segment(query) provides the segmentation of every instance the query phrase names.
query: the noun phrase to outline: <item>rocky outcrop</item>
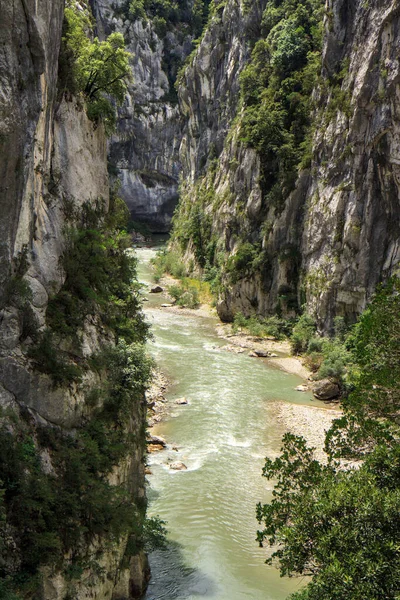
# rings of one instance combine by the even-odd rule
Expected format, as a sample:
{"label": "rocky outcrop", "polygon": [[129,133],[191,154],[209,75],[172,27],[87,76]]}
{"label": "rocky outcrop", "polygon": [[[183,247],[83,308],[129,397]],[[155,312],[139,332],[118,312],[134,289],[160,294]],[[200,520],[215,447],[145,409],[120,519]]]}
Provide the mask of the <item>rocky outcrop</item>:
{"label": "rocky outcrop", "polygon": [[317,399],[327,401],[331,400],[336,399],[340,396],[340,389],[339,385],[335,381],[328,379],[322,379],[314,384],[312,387],[313,393]]}
{"label": "rocky outcrop", "polygon": [[171,63],[182,63],[191,50],[191,37],[179,36],[171,30],[163,40],[157,34],[151,20],[129,18],[124,1],[94,0],[93,3],[100,37],[104,36],[115,30],[123,33],[132,56],[132,70],[133,78],[124,105],[119,112],[118,128],[109,145],[109,159],[112,173],[122,182],[120,192],[130,209],[133,220],[147,224],[151,231],[164,232],[169,230],[171,220],[178,198],[178,186],[181,169],[179,151],[182,134],[182,122],[172,82],[168,79],[168,56]]}
{"label": "rocky outcrop", "polygon": [[[343,315],[351,322],[366,305],[378,282],[399,271],[400,258],[399,163],[398,157],[399,133],[397,99],[399,92],[398,34],[400,17],[397,3],[390,0],[367,4],[361,0],[346,2],[327,2],[323,53],[322,82],[314,91],[317,106],[314,118],[313,159],[311,169],[300,173],[294,190],[279,208],[267,204],[262,186],[260,155],[240,141],[239,75],[249,58],[250,41],[258,37],[263,6],[243,5],[236,0],[228,0],[213,19],[191,63],[186,70],[179,89],[181,109],[188,119],[180,151],[183,168],[183,203],[198,202],[212,219],[211,233],[218,242],[216,249],[228,258],[236,256],[244,239],[258,248],[259,262],[254,272],[234,278],[223,276],[218,312],[223,320],[231,320],[236,312],[265,315],[277,310],[289,316],[304,303],[317,320],[320,330],[330,330],[335,315]],[[187,263],[197,258],[192,239],[185,250]]]}

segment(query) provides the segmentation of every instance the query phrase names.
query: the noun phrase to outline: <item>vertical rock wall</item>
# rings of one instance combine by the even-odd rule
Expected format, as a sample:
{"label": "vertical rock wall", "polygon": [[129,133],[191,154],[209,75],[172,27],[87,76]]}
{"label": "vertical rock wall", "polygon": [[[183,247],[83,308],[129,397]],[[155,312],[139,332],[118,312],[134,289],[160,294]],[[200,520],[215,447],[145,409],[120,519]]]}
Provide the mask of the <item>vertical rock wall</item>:
{"label": "vertical rock wall", "polygon": [[[279,212],[266,204],[260,184],[260,163],[257,153],[239,142],[240,110],[238,76],[249,58],[250,35],[256,39],[263,8],[256,2],[245,6],[236,0],[228,0],[211,23],[180,85],[180,105],[186,119],[185,133],[181,146],[184,187],[184,202],[199,198],[199,184],[206,187],[213,199],[205,205],[205,211],[212,215],[212,229],[227,256],[235,256],[242,238],[261,246],[262,260],[258,272],[233,283],[225,280],[218,308],[222,319],[231,319],[235,312],[266,314],[274,312],[278,307],[288,314],[304,302],[317,319],[321,329],[329,329],[335,315],[344,315],[351,321],[363,310],[378,282],[399,271],[400,253],[399,159],[399,62],[397,54],[400,26],[398,3],[390,0],[335,2],[327,1],[326,8],[322,74],[322,81],[314,91],[317,107],[314,117],[314,156],[311,170],[300,174],[295,188]],[[343,77],[340,83],[330,84],[340,71]],[[193,258],[193,247],[189,243],[187,258]]]}
{"label": "vertical rock wall", "polygon": [[400,79],[398,48],[400,41],[400,10],[397,2],[390,0],[368,2],[353,0],[349,2],[327,2],[328,13],[323,60],[323,74],[328,77],[336,70],[344,69],[344,78],[341,88],[348,95],[342,110],[332,117],[321,105],[319,109],[319,122],[314,139],[315,155],[310,186],[308,190],[302,246],[302,284],[305,290],[307,303],[322,320],[330,321],[336,313],[353,317],[362,310],[379,282],[398,272],[400,264],[400,115],[399,107]]}
{"label": "vertical rock wall", "polygon": [[[0,248],[0,409],[6,408],[27,415],[31,423],[71,432],[89,415],[84,393],[98,382],[98,373],[89,370],[85,373],[83,384],[55,388],[50,378],[34,370],[21,343],[24,316],[18,305],[9,302],[9,286],[23,255],[27,263],[23,278],[30,290],[30,307],[40,331],[44,326],[48,299],[60,289],[65,277],[60,262],[66,241],[66,228],[73,226],[68,210],[72,203],[76,207],[102,199],[106,207],[109,199],[109,183],[107,171],[107,148],[103,128],[89,121],[82,102],[72,98],[61,101],[57,96],[58,58],[61,40],[64,0],[1,0],[0,5]],[[147,566],[143,552],[123,562],[127,539],[116,546],[111,545],[99,562],[104,571],[85,572],[74,588],[74,598],[111,599],[119,600],[140,597],[146,584]],[[132,413],[129,428],[138,435],[133,452],[113,473],[114,482],[128,487],[134,499],[143,505],[145,501],[142,434],[145,421],[145,399]],[[44,600],[63,600],[69,592],[69,583],[64,574],[44,569],[42,596]],[[86,357],[98,352],[103,344],[112,344],[113,340],[104,329],[97,329],[95,323],[84,332],[83,346]],[[105,540],[99,540],[100,548]]]}

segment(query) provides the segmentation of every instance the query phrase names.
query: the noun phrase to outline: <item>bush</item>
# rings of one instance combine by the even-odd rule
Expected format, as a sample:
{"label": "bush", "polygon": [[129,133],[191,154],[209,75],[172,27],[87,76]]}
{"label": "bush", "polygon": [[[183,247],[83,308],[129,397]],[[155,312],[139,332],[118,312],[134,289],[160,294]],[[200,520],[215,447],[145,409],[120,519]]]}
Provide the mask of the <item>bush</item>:
{"label": "bush", "polygon": [[152,262],[154,269],[154,278],[157,283],[165,272],[179,279],[185,277],[187,274],[187,269],[181,258],[180,254],[174,250],[163,250],[158,252],[156,258]]}
{"label": "bush", "polygon": [[254,316],[247,318],[240,312],[235,314],[232,329],[235,333],[240,330],[244,330],[251,335],[258,337],[271,337],[278,340],[282,339],[286,336],[288,329],[288,322],[275,316],[263,318]]}
{"label": "bush", "polygon": [[293,354],[299,354],[304,353],[307,349],[309,343],[314,336],[316,331],[316,325],[314,320],[308,313],[304,313],[299,319],[293,328],[291,339],[291,345]]}
{"label": "bush", "polygon": [[230,276],[231,283],[235,283],[244,277],[251,275],[254,270],[253,263],[258,257],[258,250],[255,246],[248,242],[244,242],[239,245],[235,254],[229,257],[226,267],[226,271]]}
{"label": "bush", "polygon": [[144,20],[145,22],[147,19],[147,15],[146,13],[144,0],[131,0],[129,7],[129,18],[133,21],[140,19]]}
{"label": "bush", "polygon": [[314,337],[309,340],[307,347],[307,353],[321,353],[323,348],[324,342],[323,338],[319,337]]}
{"label": "bush", "polygon": [[175,301],[178,306],[185,307],[193,309],[197,308],[200,304],[199,295],[197,288],[192,285],[184,284],[179,285],[173,285],[168,288],[168,292]]}
{"label": "bush", "polygon": [[312,372],[315,373],[319,370],[324,359],[322,354],[318,352],[310,352],[305,355],[304,359],[304,363],[307,368]]}
{"label": "bush", "polygon": [[323,348],[323,353],[324,359],[318,372],[317,377],[318,379],[329,378],[334,378],[343,384],[344,382],[346,373],[352,362],[352,358],[351,354],[342,343],[337,340],[332,341],[325,341]]}
{"label": "bush", "polygon": [[240,136],[243,143],[256,149],[261,157],[261,183],[266,202],[278,212],[282,210],[286,197],[294,188],[299,166],[310,161],[310,145],[307,141],[311,130],[312,92],[321,64],[321,27],[323,15],[320,0],[284,0],[268,2],[263,14],[262,25],[264,37],[255,44],[250,61],[240,76],[241,94],[244,106],[241,119]]}

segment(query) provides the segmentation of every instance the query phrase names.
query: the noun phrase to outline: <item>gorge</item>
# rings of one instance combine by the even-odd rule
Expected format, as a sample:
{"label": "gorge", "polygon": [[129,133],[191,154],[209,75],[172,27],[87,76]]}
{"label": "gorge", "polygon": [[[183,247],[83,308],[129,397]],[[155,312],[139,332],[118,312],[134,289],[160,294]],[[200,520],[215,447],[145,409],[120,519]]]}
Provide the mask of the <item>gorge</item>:
{"label": "gorge", "polygon": [[[205,283],[212,292],[218,315],[225,322],[279,325],[278,335],[291,335],[293,348],[334,379],[351,414],[350,421],[364,443],[360,476],[381,481],[387,499],[396,491],[398,476],[398,384],[397,311],[400,252],[399,59],[400,11],[397,0],[137,0],[0,0],[0,598],[7,600],[125,600],[143,597],[149,578],[145,541],[155,524],[146,514],[146,392],[154,365],[148,354],[149,326],[143,314],[137,262],[129,251],[132,231],[171,234],[168,257],[179,267],[182,280]],[[265,433],[262,404],[269,392],[276,399],[299,397],[280,372],[263,370],[247,357],[230,357],[237,370],[245,372],[245,406],[209,397],[213,408],[237,415],[232,447],[237,449],[241,470],[253,429]],[[395,573],[399,561],[396,528],[392,527],[390,543],[375,558],[379,573],[364,598],[398,598],[399,586],[379,558],[387,552]],[[313,470],[315,494],[326,494],[317,471],[336,489],[345,489],[348,477],[330,466]],[[358,600],[360,575],[353,563],[347,570],[349,595],[341,588],[342,575],[332,574],[339,599]],[[202,361],[212,361],[212,350],[198,322],[195,329],[178,321],[155,326],[181,327],[185,337],[199,336]],[[283,544],[268,508],[259,507],[259,521],[269,522],[257,541],[268,538]],[[209,598],[234,597],[236,581],[234,576],[224,587],[191,590]],[[265,598],[265,574],[246,592],[244,572],[237,598]],[[288,557],[285,574],[312,573],[313,558],[297,562]],[[299,592],[301,600],[332,600],[316,575],[315,590]],[[232,398],[223,385],[231,367],[218,357],[219,394]],[[282,465],[266,463],[271,479],[292,478]],[[275,571],[276,600],[280,600],[297,587],[279,582]],[[163,590],[163,580],[157,580],[159,598],[181,597],[174,587]],[[386,525],[397,511],[395,499],[380,520]],[[266,451],[278,452],[277,425]],[[332,458],[340,447],[336,430],[331,439]],[[308,453],[295,446],[308,474]],[[207,403],[200,402],[203,424],[207,428]],[[162,332],[155,358],[163,364]],[[206,376],[197,383],[207,401]],[[390,458],[374,455],[375,447],[391,453]],[[220,524],[213,504],[209,516]],[[250,409],[255,389],[258,400]]]}

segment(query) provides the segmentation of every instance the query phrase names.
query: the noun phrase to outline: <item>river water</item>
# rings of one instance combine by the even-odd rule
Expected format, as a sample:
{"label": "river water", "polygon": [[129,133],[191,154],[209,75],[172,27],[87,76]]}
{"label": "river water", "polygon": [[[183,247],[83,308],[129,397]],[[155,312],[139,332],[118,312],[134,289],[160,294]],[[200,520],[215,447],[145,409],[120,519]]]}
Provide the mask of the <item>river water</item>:
{"label": "river water", "polygon": [[[234,354],[221,349],[227,343],[216,336],[215,329],[217,319],[173,313],[158,308],[166,300],[159,295],[151,294],[145,306],[145,313],[152,326],[154,340],[149,346],[159,366],[173,382],[167,394],[172,406],[170,418],[152,429],[152,433],[165,437],[169,447],[160,453],[149,455],[149,515],[158,515],[167,522],[169,546],[150,555],[152,578],[145,599],[151,600],[282,600],[302,585],[298,579],[281,579],[277,570],[265,564],[266,550],[259,548],[255,540],[258,525],[255,516],[256,503],[271,498],[271,485],[261,474],[265,456],[274,456],[279,450],[283,430],[269,406],[276,400],[306,404],[312,402],[311,395],[301,394],[293,389],[301,382],[299,378],[267,365],[266,361],[251,358],[246,354]],[[143,248],[137,251],[139,262],[139,279],[145,283],[151,283],[150,259],[155,255],[155,250]],[[187,471],[172,471],[168,465],[173,461],[182,461],[187,467]],[[190,403],[185,406],[176,405],[173,400],[185,396]]]}

